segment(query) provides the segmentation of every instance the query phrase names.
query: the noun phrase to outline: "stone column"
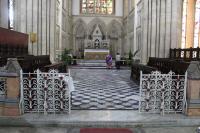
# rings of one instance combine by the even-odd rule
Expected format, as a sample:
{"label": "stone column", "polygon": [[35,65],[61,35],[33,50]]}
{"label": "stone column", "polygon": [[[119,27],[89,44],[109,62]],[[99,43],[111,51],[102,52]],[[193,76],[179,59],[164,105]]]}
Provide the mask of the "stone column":
{"label": "stone column", "polygon": [[[148,10],[147,8],[143,8],[142,13],[143,18],[142,21],[143,21],[142,24],[142,28],[143,28],[141,32],[142,32],[141,38],[142,42],[141,49],[141,62],[142,64],[146,64],[148,59],[148,51],[147,44],[148,42],[147,37],[148,33],[147,35],[148,29],[147,31],[148,27],[148,18],[147,20],[148,16]],[[148,7],[148,2],[144,0],[142,1],[143,3],[143,7]],[[137,40],[137,37],[136,38]]]}
{"label": "stone column", "polygon": [[191,61],[190,67],[189,65],[187,72],[188,70],[188,79],[187,96],[187,100],[188,104],[187,115],[190,116],[200,116],[200,62],[196,61],[192,62]]}
{"label": "stone column", "polygon": [[0,27],[2,27],[8,29],[8,22],[9,18],[8,9],[8,0],[0,0]]}
{"label": "stone column", "polygon": [[117,51],[118,49],[117,53],[118,51],[121,56],[122,54],[122,41],[121,36],[118,41],[118,48]]}
{"label": "stone column", "polygon": [[195,22],[195,6],[196,0],[188,0],[187,13],[187,18],[186,33],[186,47],[188,48],[193,47],[194,37],[194,30],[195,24],[194,26]]}
{"label": "stone column", "polygon": [[200,48],[200,25],[199,27],[199,33],[198,37],[199,35],[199,41],[198,39],[199,42],[198,43]]}

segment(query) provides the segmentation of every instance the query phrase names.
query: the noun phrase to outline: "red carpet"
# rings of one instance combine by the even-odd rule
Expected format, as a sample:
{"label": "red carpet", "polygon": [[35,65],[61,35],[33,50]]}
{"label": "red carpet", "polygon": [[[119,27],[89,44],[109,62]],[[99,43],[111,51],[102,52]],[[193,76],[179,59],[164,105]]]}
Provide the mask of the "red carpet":
{"label": "red carpet", "polygon": [[134,133],[130,130],[128,129],[118,128],[120,129],[116,128],[84,128],[80,130],[80,133]]}

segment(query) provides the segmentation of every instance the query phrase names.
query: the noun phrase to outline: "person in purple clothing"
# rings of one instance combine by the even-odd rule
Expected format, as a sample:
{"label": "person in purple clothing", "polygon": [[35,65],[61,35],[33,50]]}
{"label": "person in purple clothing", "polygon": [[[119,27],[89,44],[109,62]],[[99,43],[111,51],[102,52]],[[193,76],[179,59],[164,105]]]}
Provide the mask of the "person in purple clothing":
{"label": "person in purple clothing", "polygon": [[111,69],[112,67],[112,57],[109,53],[106,57],[106,60],[107,68]]}

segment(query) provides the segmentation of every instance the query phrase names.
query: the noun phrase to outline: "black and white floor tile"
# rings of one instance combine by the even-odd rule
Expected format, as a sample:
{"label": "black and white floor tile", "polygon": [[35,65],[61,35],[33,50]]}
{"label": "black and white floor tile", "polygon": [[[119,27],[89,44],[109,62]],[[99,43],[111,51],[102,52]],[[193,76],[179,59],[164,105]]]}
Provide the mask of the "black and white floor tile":
{"label": "black and white floor tile", "polygon": [[130,79],[130,70],[118,70],[98,69],[72,69],[71,71],[74,82],[75,87],[75,91],[72,92],[72,109],[77,110],[81,109],[84,110],[91,109],[95,110],[96,109],[101,110],[99,109],[106,110],[137,110],[139,102],[138,103],[139,86],[132,81]]}

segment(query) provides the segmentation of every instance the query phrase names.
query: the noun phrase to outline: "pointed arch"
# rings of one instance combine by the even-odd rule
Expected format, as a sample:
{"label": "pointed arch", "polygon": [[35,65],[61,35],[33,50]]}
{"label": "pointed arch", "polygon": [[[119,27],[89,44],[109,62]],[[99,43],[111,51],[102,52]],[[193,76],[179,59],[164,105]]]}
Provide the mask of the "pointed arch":
{"label": "pointed arch", "polygon": [[106,24],[105,24],[103,20],[102,22],[102,20],[98,18],[94,18],[88,25],[88,33],[91,34],[92,34],[94,30],[96,27],[96,25],[98,25],[100,29],[102,34],[105,35],[106,31]]}
{"label": "pointed arch", "polygon": [[116,38],[121,37],[123,31],[122,24],[118,21],[114,19],[115,20],[112,20],[109,24],[107,28],[108,30],[108,35],[112,38]]}
{"label": "pointed arch", "polygon": [[87,26],[85,22],[81,19],[78,19],[75,23],[73,27],[74,27],[73,30],[73,34],[76,36],[74,37],[83,38],[87,35]]}

